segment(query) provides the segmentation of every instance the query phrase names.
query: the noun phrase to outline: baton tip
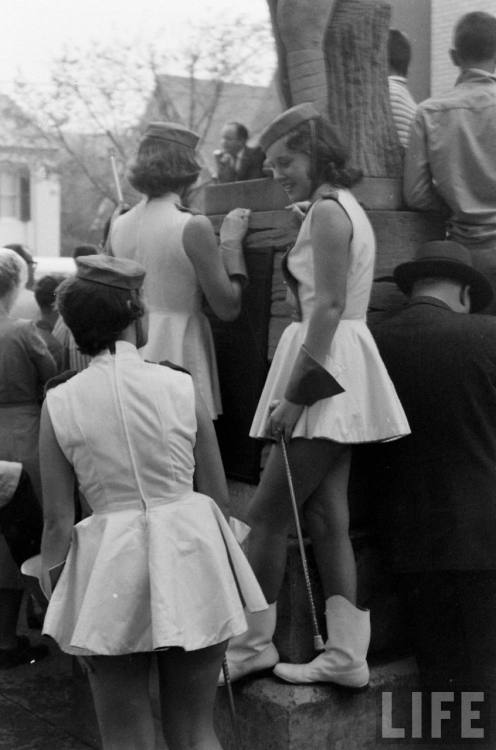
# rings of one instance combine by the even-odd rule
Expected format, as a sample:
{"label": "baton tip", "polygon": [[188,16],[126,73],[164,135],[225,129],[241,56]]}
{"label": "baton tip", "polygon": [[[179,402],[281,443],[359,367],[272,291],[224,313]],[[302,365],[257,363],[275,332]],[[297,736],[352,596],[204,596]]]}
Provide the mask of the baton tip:
{"label": "baton tip", "polygon": [[320,652],[325,650],[325,645],[323,639],[321,635],[315,635],[313,641],[314,639],[314,650]]}

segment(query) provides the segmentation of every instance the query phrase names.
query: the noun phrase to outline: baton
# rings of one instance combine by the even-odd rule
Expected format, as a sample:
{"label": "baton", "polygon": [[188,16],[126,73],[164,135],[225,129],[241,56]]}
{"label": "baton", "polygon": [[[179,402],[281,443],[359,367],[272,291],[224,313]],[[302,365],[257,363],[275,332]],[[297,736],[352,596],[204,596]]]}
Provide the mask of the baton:
{"label": "baton", "polygon": [[222,668],[224,679],[224,683],[227,689],[229,710],[235,743],[235,750],[241,750],[240,736],[235,707],[232,687],[227,658],[225,656],[222,663]]}
{"label": "baton", "polygon": [[313,636],[313,643],[315,651],[325,651],[324,642],[319,630],[314,599],[312,591],[309,573],[308,564],[303,538],[294,488],[287,452],[287,448],[285,438],[281,434],[281,445],[286,472],[292,506],[297,534],[300,554],[303,570],[306,590],[309,603],[312,622]]}
{"label": "baton", "polygon": [[122,189],[120,183],[115,156],[115,151],[112,147],[109,151],[109,154],[114,182],[118,205],[122,205],[124,203]]}

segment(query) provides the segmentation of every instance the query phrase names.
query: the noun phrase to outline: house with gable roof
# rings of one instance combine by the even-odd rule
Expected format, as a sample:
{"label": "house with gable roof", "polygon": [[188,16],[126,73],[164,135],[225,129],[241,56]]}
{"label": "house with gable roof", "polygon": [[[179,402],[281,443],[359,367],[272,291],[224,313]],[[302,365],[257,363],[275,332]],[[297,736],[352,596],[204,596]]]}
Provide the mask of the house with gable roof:
{"label": "house with gable roof", "polygon": [[0,245],[12,243],[20,243],[27,246],[34,255],[58,255],[60,248],[60,188],[59,179],[55,166],[56,151],[29,121],[19,106],[6,95],[0,94]]}
{"label": "house with gable roof", "polygon": [[245,125],[250,133],[249,144],[253,145],[264,128],[283,108],[273,81],[269,86],[258,86],[240,83],[225,82],[211,79],[203,79],[172,75],[161,75],[158,80],[157,88],[148,106],[143,119],[144,123],[154,120],[166,120],[179,121],[200,134],[199,149],[206,172],[213,173],[214,167],[213,151],[219,147],[222,128],[227,122],[236,121]]}

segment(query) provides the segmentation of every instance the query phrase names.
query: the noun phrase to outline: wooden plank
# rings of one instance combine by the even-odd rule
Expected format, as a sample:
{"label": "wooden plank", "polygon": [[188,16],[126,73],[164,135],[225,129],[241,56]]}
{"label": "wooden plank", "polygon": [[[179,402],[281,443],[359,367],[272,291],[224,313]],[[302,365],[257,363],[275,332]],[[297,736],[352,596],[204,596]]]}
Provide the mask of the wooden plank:
{"label": "wooden plank", "polygon": [[277,181],[269,178],[211,185],[205,186],[203,204],[206,215],[217,214],[224,215],[234,208],[239,207],[249,208],[253,211],[262,211],[282,209],[289,203],[287,195]]}
{"label": "wooden plank", "polygon": [[[408,211],[382,211],[375,210],[366,212],[375,231],[377,243],[376,271],[378,275],[385,275],[391,272],[396,265],[412,258],[419,246],[425,242],[445,238],[445,222],[439,215]],[[264,247],[283,248],[295,241],[298,228],[298,223],[291,211],[276,211],[254,212],[250,218],[249,230],[245,243],[246,248]],[[223,219],[223,215],[214,215],[209,217],[217,232]]]}
{"label": "wooden plank", "polygon": [[364,208],[370,210],[398,210],[404,207],[402,192],[402,185],[401,180],[393,178],[384,178],[364,177],[359,183],[352,188],[352,192]]}
{"label": "wooden plank", "polygon": [[412,259],[419,246],[428,241],[441,239],[445,238],[445,225],[442,217],[432,214],[408,211],[371,211],[367,213],[376,234],[377,248],[375,276],[391,274],[392,270],[400,263]]}
{"label": "wooden plank", "polygon": [[[224,215],[233,208],[240,207],[250,208],[254,212],[265,212],[281,210],[290,203],[288,196],[276,180],[269,178],[254,180],[208,185],[204,189],[201,202],[202,208],[206,215]],[[365,177],[351,189],[357,199],[366,209],[375,210],[398,210],[404,208],[401,180],[392,178]]]}

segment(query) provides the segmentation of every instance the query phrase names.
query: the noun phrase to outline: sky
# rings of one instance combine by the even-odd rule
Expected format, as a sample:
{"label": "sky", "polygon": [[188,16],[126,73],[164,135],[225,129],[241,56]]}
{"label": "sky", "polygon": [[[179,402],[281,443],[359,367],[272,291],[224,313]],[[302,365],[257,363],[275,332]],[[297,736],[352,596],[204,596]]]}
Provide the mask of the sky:
{"label": "sky", "polygon": [[251,21],[267,20],[269,16],[266,0],[9,0],[2,15],[2,41],[0,47],[0,92],[8,93],[14,79],[19,71],[28,81],[43,83],[47,78],[51,59],[63,50],[64,46],[85,46],[92,40],[111,44],[125,42],[154,40],[158,35],[162,43],[171,47],[178,47],[187,41],[190,24],[194,20],[244,15]]}

